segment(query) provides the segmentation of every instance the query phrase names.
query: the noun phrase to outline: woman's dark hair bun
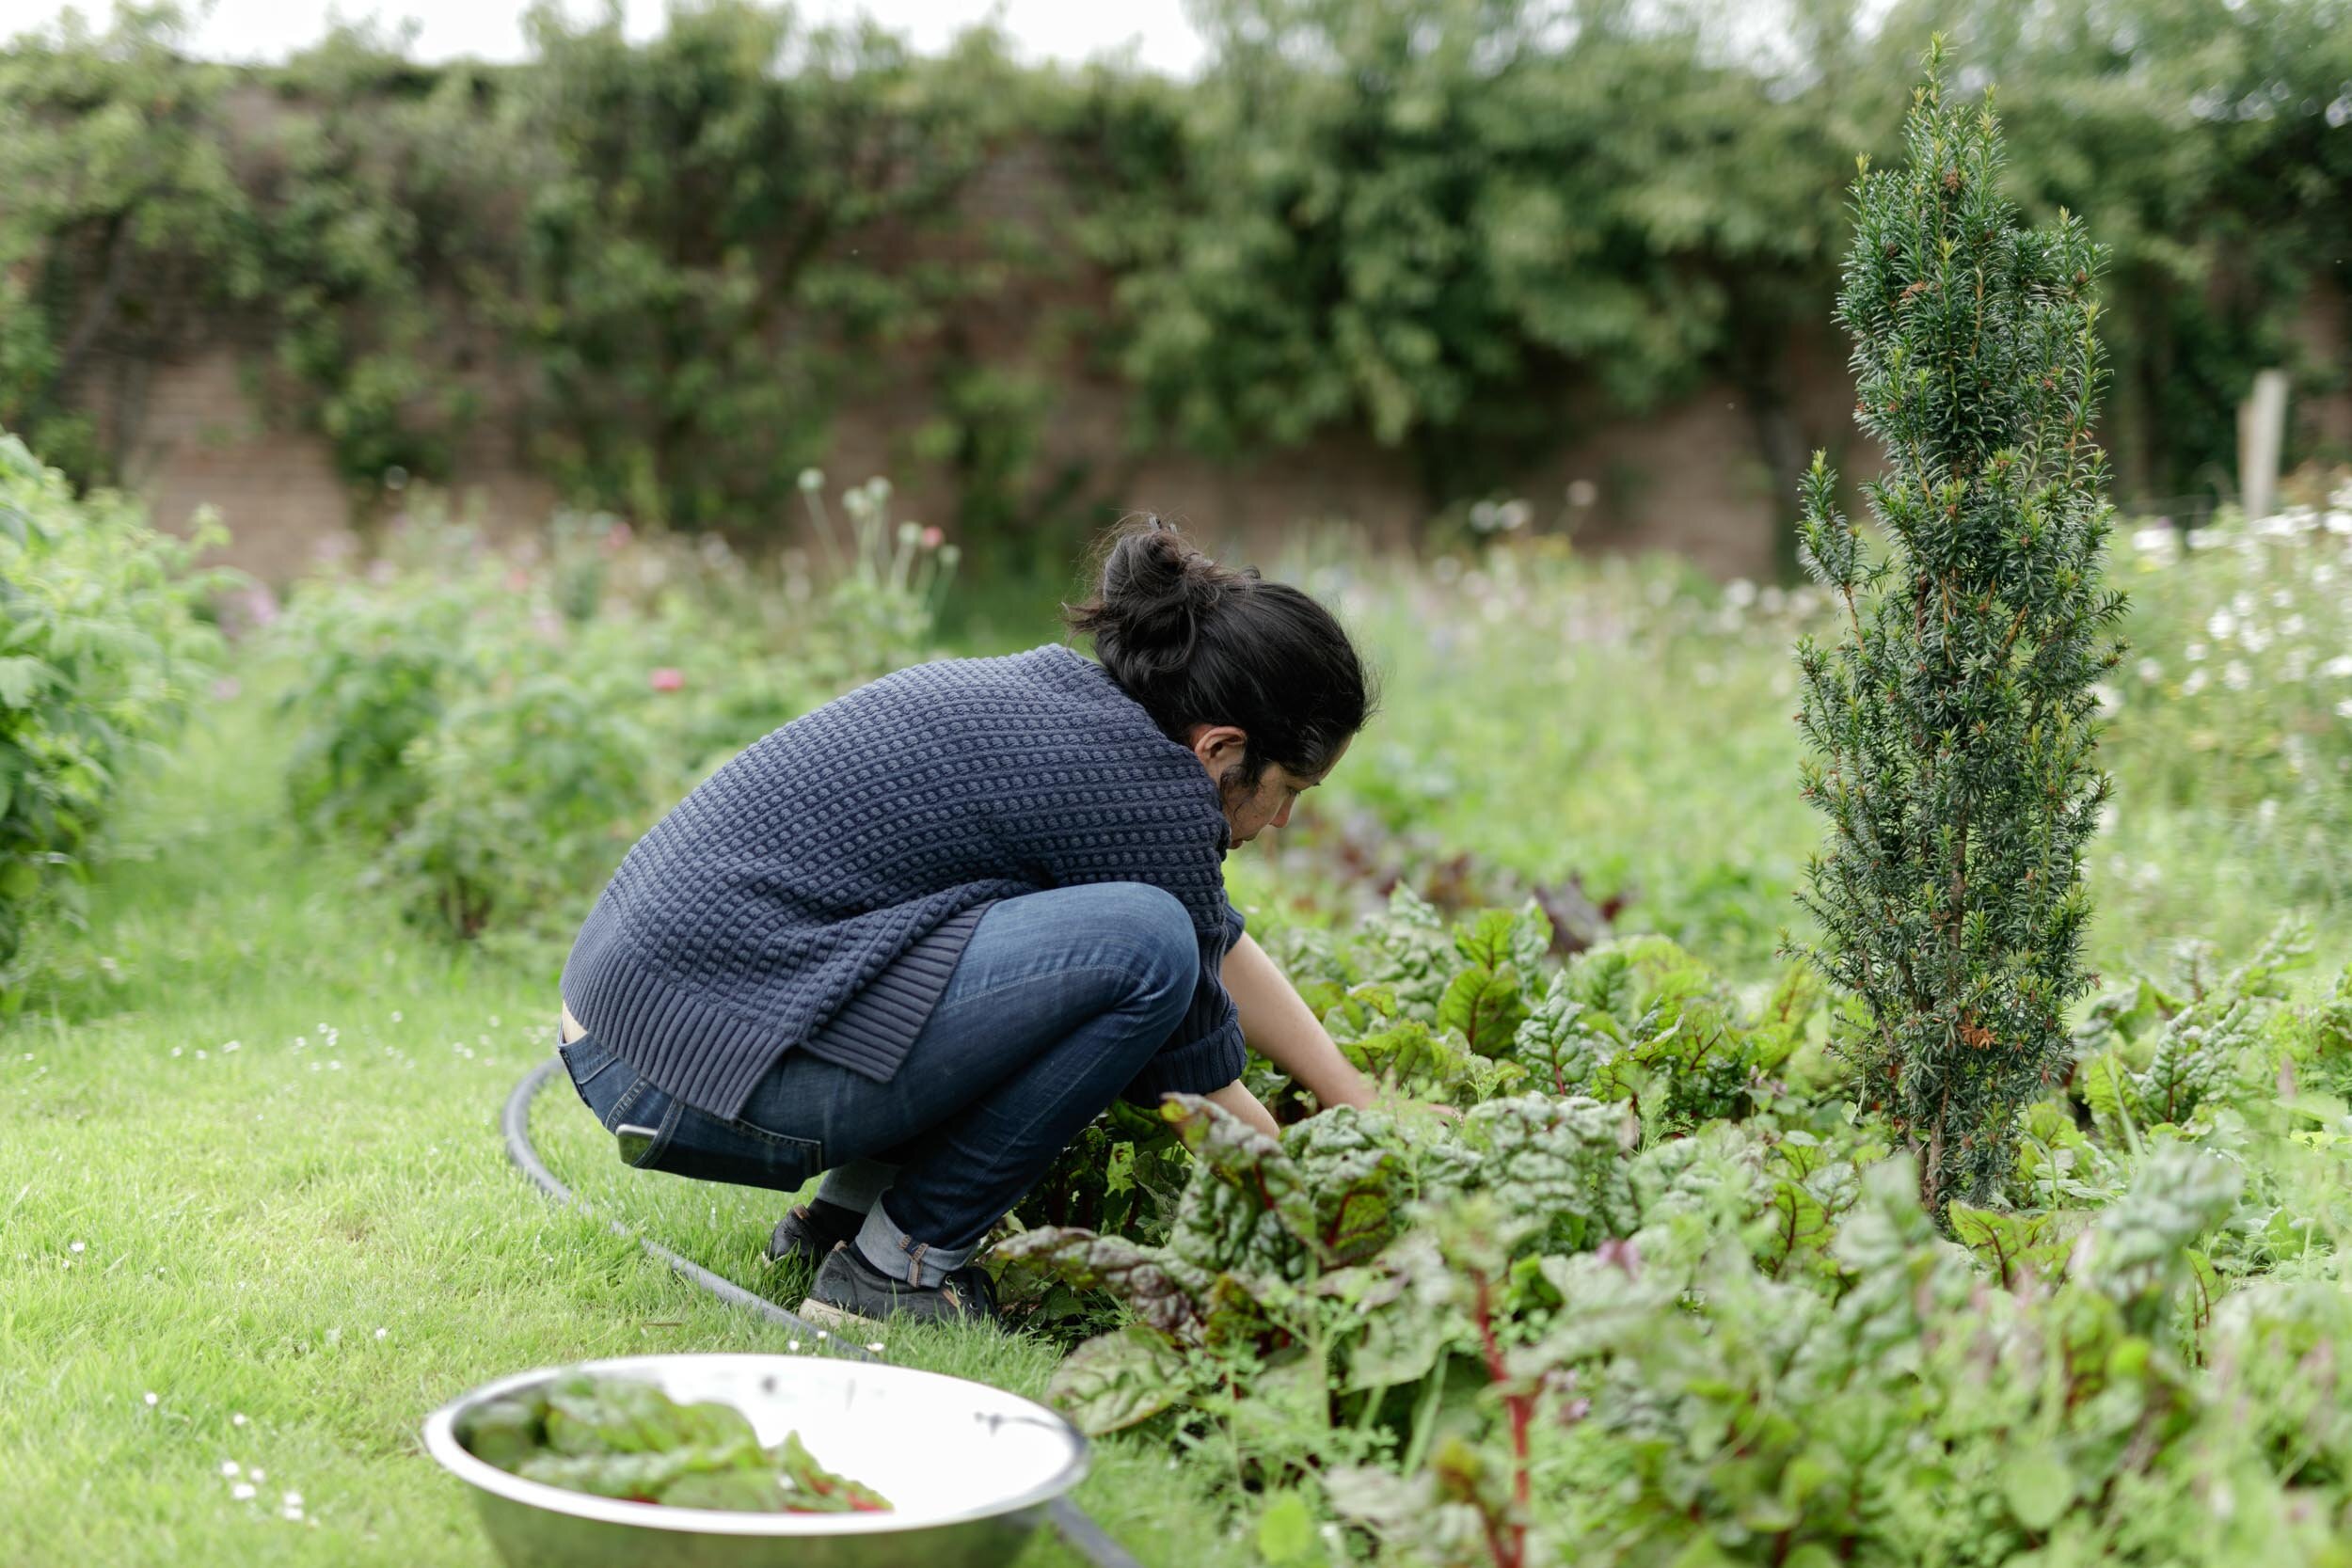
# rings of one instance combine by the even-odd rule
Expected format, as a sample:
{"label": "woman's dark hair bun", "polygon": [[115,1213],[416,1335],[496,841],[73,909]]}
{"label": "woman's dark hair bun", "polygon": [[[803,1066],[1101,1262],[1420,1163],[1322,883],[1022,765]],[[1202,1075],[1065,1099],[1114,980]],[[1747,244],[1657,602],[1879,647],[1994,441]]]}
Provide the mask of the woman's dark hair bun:
{"label": "woman's dark hair bun", "polygon": [[[1155,515],[1146,514],[1138,526],[1125,527],[1112,534],[1103,562],[1089,630],[1105,663],[1116,657],[1123,668],[1140,676],[1182,671],[1198,651],[1201,632],[1231,592],[1255,578],[1255,572],[1236,572],[1219,565]],[[1114,651],[1104,652],[1106,639]]]}
{"label": "woman's dark hair bun", "polygon": [[1270,761],[1303,775],[1321,774],[1376,705],[1360,659],[1343,629],[1321,604],[1289,584],[1264,582],[1255,568],[1222,566],[1157,515],[1143,512],[1121,521],[1097,546],[1096,593],[1081,605],[1062,607],[1069,626],[1091,638],[1097,657],[1112,678],[1148,711],[1164,733],[1186,746],[1196,724],[1232,724],[1249,736],[1242,783],[1253,786]]}

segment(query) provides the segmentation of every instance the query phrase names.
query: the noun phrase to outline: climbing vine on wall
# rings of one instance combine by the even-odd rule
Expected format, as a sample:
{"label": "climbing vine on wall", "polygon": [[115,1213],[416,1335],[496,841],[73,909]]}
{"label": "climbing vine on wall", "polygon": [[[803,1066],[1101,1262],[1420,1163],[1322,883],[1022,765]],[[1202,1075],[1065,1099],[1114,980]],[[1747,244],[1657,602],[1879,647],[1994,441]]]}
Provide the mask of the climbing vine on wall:
{"label": "climbing vine on wall", "polygon": [[[1926,0],[1863,25],[1836,0],[1786,0],[1781,48],[1749,59],[1724,52],[1704,5],[1671,24],[1543,0],[1213,0],[1199,11],[1213,60],[1190,85],[1111,68],[1025,68],[985,29],[932,59],[876,26],[814,27],[784,5],[726,0],[679,12],[650,40],[535,6],[525,64],[415,63],[404,37],[347,26],[281,67],[231,68],[187,60],[180,12],[133,8],[103,34],[63,24],[0,45],[0,419],[83,484],[116,476],[133,439],[143,368],[211,341],[235,342],[270,419],[318,432],[353,485],[373,491],[389,470],[446,477],[468,441],[501,439],[573,499],[684,527],[757,528],[786,517],[793,474],[825,455],[833,411],[862,392],[920,393],[904,455],[944,464],[956,479],[966,533],[1008,540],[1115,497],[1119,453],[1076,472],[1044,442],[1069,360],[1134,388],[1132,441],[1238,456],[1358,430],[1406,453],[1433,510],[1479,498],[1587,419],[1649,407],[1713,380],[1737,388],[1773,493],[1790,494],[1803,450],[1788,383],[1789,337],[1835,294],[1845,149],[1893,150],[1917,40],[1940,23],[1963,59],[2001,80],[2010,195],[2035,222],[2065,205],[2114,238],[2106,333],[2117,375],[2106,436],[2125,499],[2226,483],[2236,404],[2258,365],[2285,362],[2307,393],[2341,385],[2344,367],[2298,326],[2352,235],[2352,0],[2129,0],[2090,12],[2052,0]],[[1008,206],[987,182],[1007,166],[1047,171]]]}

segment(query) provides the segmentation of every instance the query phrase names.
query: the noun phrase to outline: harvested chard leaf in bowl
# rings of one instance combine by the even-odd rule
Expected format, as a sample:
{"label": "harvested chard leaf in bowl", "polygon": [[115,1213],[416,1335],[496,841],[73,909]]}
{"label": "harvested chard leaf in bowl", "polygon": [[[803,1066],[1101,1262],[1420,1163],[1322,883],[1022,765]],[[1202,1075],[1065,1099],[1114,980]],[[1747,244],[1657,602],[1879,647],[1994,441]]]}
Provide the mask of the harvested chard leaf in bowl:
{"label": "harvested chard leaf in bowl", "polygon": [[705,1509],[818,1513],[890,1511],[892,1504],[871,1488],[824,1469],[791,1432],[771,1449],[761,1445],[751,1422],[738,1408],[718,1402],[678,1402],[646,1381],[573,1371],[525,1392],[494,1401],[467,1415],[455,1435],[477,1458],[525,1479],[584,1493],[633,1501]]}

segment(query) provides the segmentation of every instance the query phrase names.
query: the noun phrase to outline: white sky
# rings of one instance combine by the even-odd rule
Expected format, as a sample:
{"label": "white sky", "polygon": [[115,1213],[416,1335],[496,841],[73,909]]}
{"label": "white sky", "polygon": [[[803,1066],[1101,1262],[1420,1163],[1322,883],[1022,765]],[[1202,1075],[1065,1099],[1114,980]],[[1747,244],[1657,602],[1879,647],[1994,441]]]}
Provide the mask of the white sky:
{"label": "white sky", "polygon": [[[797,12],[809,23],[847,21],[865,11],[923,53],[938,53],[960,29],[997,12],[1017,55],[1032,61],[1053,58],[1073,63],[1135,43],[1138,64],[1171,75],[1189,76],[1198,70],[1205,52],[1179,0],[800,0]],[[332,11],[357,22],[373,14],[389,26],[410,18],[420,24],[410,55],[429,62],[465,56],[509,62],[523,57],[520,0],[183,0],[183,8],[196,20],[191,53],[210,59],[276,62],[322,38]],[[70,8],[67,0],[0,0],[0,41],[29,29],[46,28]],[[665,9],[661,0],[624,0],[625,32],[635,40],[659,33]],[[76,8],[98,29],[112,19],[112,0],[82,0]],[[599,0],[564,0],[566,12],[584,21],[603,14]]]}

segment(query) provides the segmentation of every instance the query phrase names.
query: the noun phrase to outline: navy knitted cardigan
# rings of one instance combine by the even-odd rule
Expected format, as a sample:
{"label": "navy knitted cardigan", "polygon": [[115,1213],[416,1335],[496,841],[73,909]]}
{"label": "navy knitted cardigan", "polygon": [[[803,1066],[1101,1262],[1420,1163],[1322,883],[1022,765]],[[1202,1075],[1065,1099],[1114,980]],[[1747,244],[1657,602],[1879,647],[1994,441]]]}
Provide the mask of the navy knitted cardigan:
{"label": "navy knitted cardigan", "polygon": [[1244,928],[1221,879],[1231,835],[1216,785],[1193,752],[1168,737],[1098,664],[1066,646],[1046,645],[1017,655],[926,662],[878,679],[771,732],[711,773],[631,847],[582,926],[562,973],[562,995],[589,1032],[660,1087],[697,1109],[731,1119],[784,1052],[798,1047],[881,1082],[895,1074],[990,901],[1066,885],[1127,879],[1163,888],[1184,902],[1200,941],[1200,978],[1184,1020],[1125,1092],[1142,1102],[1170,1090],[1210,1093],[1239,1077],[1246,1055],[1235,1008],[1218,980],[1221,959]]}

